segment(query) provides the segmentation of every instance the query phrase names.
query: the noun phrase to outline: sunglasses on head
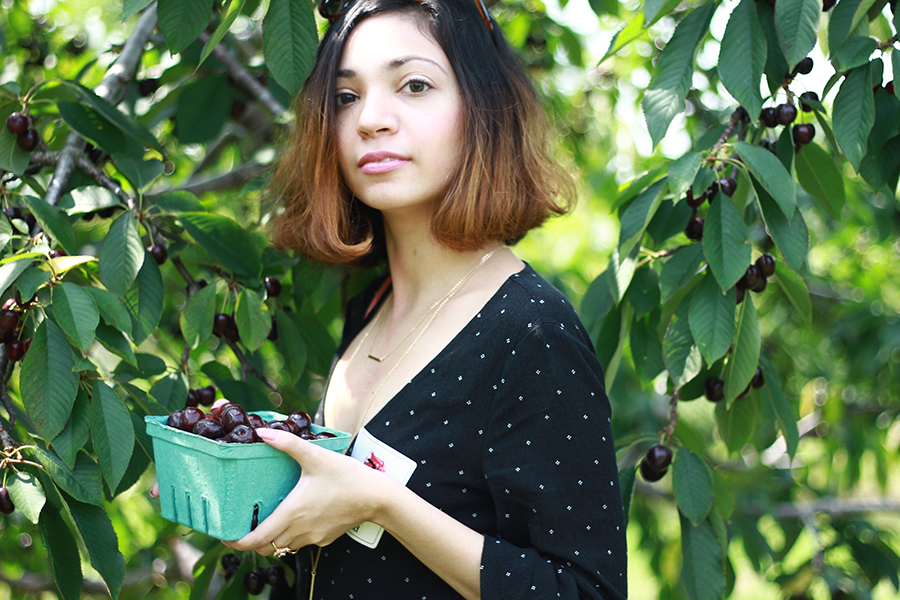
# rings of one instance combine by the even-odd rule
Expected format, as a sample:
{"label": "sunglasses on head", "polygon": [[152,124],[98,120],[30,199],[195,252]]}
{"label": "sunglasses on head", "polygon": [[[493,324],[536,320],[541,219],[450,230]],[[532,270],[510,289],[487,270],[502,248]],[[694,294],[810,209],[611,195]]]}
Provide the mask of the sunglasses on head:
{"label": "sunglasses on head", "polygon": [[[321,16],[331,22],[335,20],[342,14],[345,3],[345,0],[319,0],[318,5],[318,11]],[[481,15],[493,39],[494,37],[494,27],[488,10],[483,0],[475,0]]]}

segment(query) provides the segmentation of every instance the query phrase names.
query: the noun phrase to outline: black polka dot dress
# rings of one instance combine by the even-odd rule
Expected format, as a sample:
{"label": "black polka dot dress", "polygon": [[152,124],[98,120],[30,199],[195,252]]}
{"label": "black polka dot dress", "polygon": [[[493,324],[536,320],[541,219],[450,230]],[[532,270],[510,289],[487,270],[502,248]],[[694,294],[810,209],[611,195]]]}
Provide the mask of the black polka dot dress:
{"label": "black polka dot dress", "polygon": [[[610,424],[610,407],[603,386],[603,375],[591,343],[572,306],[561,293],[528,266],[512,277],[434,360],[416,376],[366,425],[367,431],[418,463],[407,487],[427,501],[484,536],[481,572],[481,597],[487,600],[566,599],[617,599],[626,597],[626,550],[625,527]],[[386,532],[376,549],[369,549],[344,535],[322,551],[313,592],[316,600],[441,600],[461,597]],[[364,324],[363,313],[379,282],[350,305],[340,354]],[[298,553],[297,597],[307,599],[310,551]]]}

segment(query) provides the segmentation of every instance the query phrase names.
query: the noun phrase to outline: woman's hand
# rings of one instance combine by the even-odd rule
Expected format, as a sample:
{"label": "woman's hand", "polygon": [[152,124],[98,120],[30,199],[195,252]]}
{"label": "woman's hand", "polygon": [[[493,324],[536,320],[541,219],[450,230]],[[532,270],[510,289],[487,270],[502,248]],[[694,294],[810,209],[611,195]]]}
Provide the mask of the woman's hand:
{"label": "woman's hand", "polygon": [[363,522],[373,520],[377,514],[385,492],[397,483],[392,479],[347,456],[319,447],[288,432],[259,427],[257,434],[268,444],[291,455],[301,465],[302,475],[296,486],[272,513],[253,531],[240,540],[225,543],[236,550],[254,550],[263,555],[273,554],[276,547],[296,550],[310,544],[322,546],[330,544],[342,534]]}

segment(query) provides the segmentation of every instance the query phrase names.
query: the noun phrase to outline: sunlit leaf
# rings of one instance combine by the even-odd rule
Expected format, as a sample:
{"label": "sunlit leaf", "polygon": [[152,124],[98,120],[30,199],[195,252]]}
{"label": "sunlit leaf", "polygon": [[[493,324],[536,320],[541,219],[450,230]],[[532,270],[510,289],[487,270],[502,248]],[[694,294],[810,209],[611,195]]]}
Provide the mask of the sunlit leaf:
{"label": "sunlit leaf", "polygon": [[698,525],[708,514],[713,504],[713,486],[711,470],[704,460],[687,448],[683,447],[677,451],[673,464],[673,477],[672,484],[676,503],[680,512],[694,525]]}
{"label": "sunlit leaf", "polygon": [[816,42],[820,16],[822,12],[822,5],[821,0],[781,0],[775,4],[775,23],[780,44],[788,65],[792,68],[810,53]]}
{"label": "sunlit leaf", "polygon": [[760,91],[760,83],[766,63],[767,45],[765,34],[757,18],[756,3],[752,0],[742,0],[732,11],[722,39],[718,63],[718,72],[723,85],[746,110],[752,119],[756,119],[762,107],[762,97]]}
{"label": "sunlit leaf", "polygon": [[38,327],[34,334],[30,348],[22,360],[20,377],[21,397],[29,416],[40,434],[47,440],[53,440],[64,428],[75,400],[79,376],[73,372],[74,360],[70,344],[62,330],[51,319],[45,319]]}
{"label": "sunlit leaf", "polygon": [[90,414],[91,436],[103,475],[110,489],[115,490],[127,467],[132,453],[134,442],[134,434],[128,410],[114,390],[104,382],[99,380],[94,383]]}
{"label": "sunlit leaf", "polygon": [[693,337],[707,365],[713,363],[725,354],[732,342],[735,326],[736,291],[731,289],[723,295],[714,277],[707,273],[695,290],[690,306],[689,321]]}
{"label": "sunlit leaf", "polygon": [[270,0],[263,26],[263,47],[267,66],[277,82],[292,95],[299,91],[312,68],[318,42],[318,36],[311,4],[286,0]]}
{"label": "sunlit leaf", "polygon": [[743,301],[738,305],[737,316],[737,323],[733,350],[724,369],[722,378],[725,382],[725,403],[730,408],[736,397],[740,394],[749,386],[758,365],[761,342],[756,310],[750,293],[747,293]]}
{"label": "sunlit leaf", "polygon": [[875,119],[875,110],[871,70],[868,64],[852,70],[847,73],[833,104],[833,115],[834,133],[840,147],[851,164],[858,169],[860,162],[867,151],[867,141]]}

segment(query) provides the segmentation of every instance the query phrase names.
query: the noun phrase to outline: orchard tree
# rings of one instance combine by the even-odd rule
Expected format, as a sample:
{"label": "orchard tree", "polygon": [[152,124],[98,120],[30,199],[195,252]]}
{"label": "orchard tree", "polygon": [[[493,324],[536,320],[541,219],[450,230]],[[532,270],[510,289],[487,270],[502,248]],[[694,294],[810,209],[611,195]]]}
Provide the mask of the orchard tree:
{"label": "orchard tree", "polygon": [[[873,0],[799,0],[625,4],[591,1],[601,29],[616,32],[604,57],[591,57],[588,40],[538,3],[508,0],[490,8],[533,75],[562,131],[560,151],[572,157],[587,185],[576,216],[526,238],[519,249],[578,304],[606,370],[629,526],[630,562],[632,594],[698,600],[727,597],[888,598],[900,591],[900,542],[895,524],[900,402],[900,306],[897,186],[900,179],[900,105],[888,74],[898,65],[893,5]],[[237,557],[215,540],[162,519],[145,493],[154,480],[153,449],[142,418],[227,396],[250,409],[312,410],[318,401],[341,327],[341,308],[375,273],[317,266],[268,245],[265,229],[279,208],[265,193],[269,169],[291,120],[291,100],[308,74],[331,1],[319,6],[295,0],[118,0],[87,9],[73,1],[50,6],[6,1],[0,19],[4,60],[0,77],[0,302],[0,447],[0,597],[31,598],[50,590],[65,600],[82,597],[239,598],[294,576],[252,553]],[[825,69],[830,78],[818,88],[812,75]],[[646,138],[644,151],[626,143]]]}

